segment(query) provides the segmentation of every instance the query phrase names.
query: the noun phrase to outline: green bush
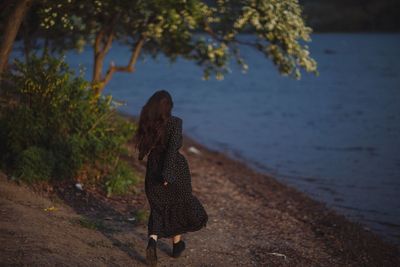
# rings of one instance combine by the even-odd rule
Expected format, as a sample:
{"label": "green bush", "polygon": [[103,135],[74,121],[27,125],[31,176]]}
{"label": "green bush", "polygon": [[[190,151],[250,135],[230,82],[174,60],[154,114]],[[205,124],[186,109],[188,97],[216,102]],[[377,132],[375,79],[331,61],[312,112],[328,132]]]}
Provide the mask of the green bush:
{"label": "green bush", "polygon": [[17,169],[15,171],[15,175],[22,180],[29,182],[33,182],[41,180],[49,180],[51,177],[54,164],[52,153],[42,148],[36,147],[34,146],[27,149],[22,152],[17,165]]}
{"label": "green bush", "polygon": [[[101,96],[97,98],[87,82],[80,76],[75,76],[63,60],[49,57],[40,58],[32,57],[27,64],[16,60],[15,69],[5,76],[2,91],[0,110],[0,147],[2,151],[0,158],[2,167],[17,174],[27,180],[49,179],[49,177],[63,179],[79,175],[90,181],[100,181],[99,177],[91,177],[92,173],[96,173],[103,177],[107,177],[118,170],[116,165],[127,141],[133,134],[136,126],[120,116],[116,111],[116,107],[111,96]],[[117,179],[121,180],[123,175],[133,175],[125,169]]]}
{"label": "green bush", "polygon": [[148,221],[149,215],[149,211],[147,210],[140,209],[135,212],[135,216],[138,223],[146,223]]}
{"label": "green bush", "polygon": [[133,172],[132,168],[124,162],[120,162],[114,170],[115,171],[111,172],[107,178],[106,187],[108,197],[109,196],[114,194],[119,195],[124,194],[130,191],[134,185],[136,185],[138,181],[138,176]]}

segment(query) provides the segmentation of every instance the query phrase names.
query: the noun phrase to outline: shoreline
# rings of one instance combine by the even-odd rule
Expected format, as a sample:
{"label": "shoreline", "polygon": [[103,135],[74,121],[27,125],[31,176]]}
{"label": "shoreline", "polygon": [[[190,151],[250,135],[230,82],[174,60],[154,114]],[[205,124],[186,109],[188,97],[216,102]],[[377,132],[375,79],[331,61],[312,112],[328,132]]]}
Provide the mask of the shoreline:
{"label": "shoreline", "polygon": [[[380,247],[383,251],[387,249],[394,252],[400,248],[397,244],[385,239],[374,232],[369,230],[367,226],[361,223],[349,220],[346,216],[331,208],[321,201],[315,199],[291,185],[286,184],[269,174],[258,170],[252,166],[242,158],[235,158],[225,152],[221,152],[210,148],[184,133],[184,139],[186,139],[186,148],[192,146],[197,148],[201,151],[205,151],[208,157],[208,161],[227,168],[237,175],[228,177],[228,179],[240,188],[241,192],[252,198],[260,200],[261,199],[265,206],[286,212],[297,219],[312,226],[315,235],[322,239],[326,244],[331,243],[338,235],[342,244],[336,247],[332,245],[331,249],[335,250],[339,254],[347,249],[349,254],[345,258],[358,257],[355,255],[361,251],[356,251],[362,247],[354,249],[352,248],[358,241],[363,248],[362,252],[367,254],[371,253],[375,254]],[[266,191],[272,195],[274,190],[282,192],[274,193],[279,198],[272,201],[272,197],[267,198]],[[385,266],[392,266],[388,261]],[[241,179],[245,175],[247,180]],[[369,266],[368,262],[363,262],[365,264]],[[400,258],[397,256],[399,262]]]}
{"label": "shoreline", "polygon": [[[261,164],[255,161],[247,159],[238,151],[232,150],[228,148],[223,151],[216,149],[211,148],[197,140],[189,134],[183,132],[184,139],[188,140],[186,146],[192,146],[200,148],[204,151],[207,151],[222,158],[225,161],[230,161],[234,164],[237,164],[243,167],[250,173],[254,174],[257,176],[265,177],[267,181],[272,179],[283,187],[287,187],[291,190],[308,198],[312,201],[314,201],[321,205],[325,208],[334,213],[338,216],[342,216],[348,221],[355,224],[360,225],[361,228],[376,235],[385,242],[396,247],[400,250],[400,245],[389,238],[388,235],[385,237],[370,229],[371,227],[363,222],[357,220],[353,220],[347,217],[349,215],[346,215],[340,211],[328,206],[329,204],[324,202],[324,201],[313,197],[299,189],[294,186],[284,182],[279,179],[273,174],[268,172],[268,168]],[[136,123],[138,119],[137,116],[125,113],[123,116],[132,118]],[[268,186],[268,182],[265,184]]]}
{"label": "shoreline", "polygon": [[[356,218],[357,216],[352,217],[352,213],[346,213],[342,210],[338,208],[332,207],[332,203],[325,202],[324,199],[313,196],[302,190],[295,185],[285,181],[284,178],[295,179],[299,178],[302,179],[307,179],[310,177],[304,176],[302,177],[298,175],[280,175],[278,172],[274,174],[268,167],[258,162],[251,159],[247,159],[238,151],[225,148],[222,151],[217,149],[212,149],[208,146],[198,141],[194,138],[188,134],[184,134],[186,138],[191,140],[191,142],[204,149],[216,153],[225,155],[228,160],[232,160],[246,166],[254,172],[271,178],[282,184],[284,186],[290,187],[304,194],[308,197],[317,202],[319,202],[327,208],[334,211],[339,215],[344,216],[348,220],[353,223],[359,224],[365,229],[376,234],[387,243],[391,244],[400,248],[400,243],[397,238],[397,235],[387,231],[380,230],[374,230],[373,225],[369,225],[365,222]],[[391,222],[384,222],[389,224]]]}
{"label": "shoreline", "polygon": [[[192,179],[193,194],[202,202],[209,216],[208,225],[199,231],[182,234],[188,247],[179,259],[172,258],[170,239],[160,238],[158,244],[158,256],[160,266],[321,266],[400,266],[400,255],[398,247],[384,240],[375,233],[365,230],[363,226],[353,222],[300,191],[250,167],[247,163],[205,146],[183,132],[183,145],[179,151],[188,161]],[[147,241],[147,221],[140,222],[136,211],[149,209],[144,190],[144,180],[138,184],[134,195],[107,197],[101,192],[88,189],[77,190],[73,181],[54,182],[48,190],[37,189],[11,181],[0,174],[0,265],[63,266],[144,266]],[[139,162],[131,142],[126,145],[130,154],[123,158],[131,163],[141,177],[145,175],[147,159]],[[135,116],[123,115],[129,119],[135,121]],[[54,207],[52,211],[45,210]]]}
{"label": "shoreline", "polygon": [[[337,247],[338,252],[348,248],[351,258],[356,257],[356,250],[351,252],[353,244],[352,240],[345,240],[352,236],[355,242],[376,243],[374,248],[366,246],[364,248],[364,253],[369,250],[373,254],[379,244],[384,248],[393,249],[400,254],[400,246],[384,238],[378,234],[370,230],[369,227],[360,222],[350,220],[343,214],[327,206],[327,204],[319,200],[315,199],[291,185],[284,183],[265,171],[258,170],[243,158],[231,155],[227,151],[223,152],[210,148],[184,132],[183,133],[183,145],[181,149],[185,157],[189,159],[189,166],[192,170],[190,161],[199,156],[189,152],[188,151],[190,147],[194,147],[201,151],[205,152],[206,161],[227,168],[230,173],[235,173],[235,176],[227,176],[228,179],[239,188],[242,193],[254,199],[261,200],[265,206],[285,212],[305,223],[312,225],[313,230],[318,237],[341,234],[342,247]],[[282,191],[277,193],[273,202],[266,196],[265,192],[272,193],[273,190]],[[137,121],[137,116],[125,114]],[[325,242],[329,242],[334,240],[326,239]],[[397,259],[400,265],[400,255]],[[194,165],[199,164],[195,160]],[[244,175],[247,179],[241,179]]]}

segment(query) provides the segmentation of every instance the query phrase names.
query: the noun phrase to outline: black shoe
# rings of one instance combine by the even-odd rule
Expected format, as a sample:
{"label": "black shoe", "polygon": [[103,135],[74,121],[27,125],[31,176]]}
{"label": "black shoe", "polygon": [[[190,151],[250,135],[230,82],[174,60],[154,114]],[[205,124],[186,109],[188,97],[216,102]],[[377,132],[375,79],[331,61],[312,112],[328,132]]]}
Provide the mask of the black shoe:
{"label": "black shoe", "polygon": [[157,242],[155,239],[151,238],[149,238],[148,245],[146,251],[146,260],[148,265],[153,267],[157,266],[157,255],[156,250],[157,246]]}
{"label": "black shoe", "polygon": [[179,257],[184,250],[186,246],[185,247],[185,242],[182,240],[178,241],[180,242],[174,243],[173,244],[173,251],[172,256],[175,258]]}

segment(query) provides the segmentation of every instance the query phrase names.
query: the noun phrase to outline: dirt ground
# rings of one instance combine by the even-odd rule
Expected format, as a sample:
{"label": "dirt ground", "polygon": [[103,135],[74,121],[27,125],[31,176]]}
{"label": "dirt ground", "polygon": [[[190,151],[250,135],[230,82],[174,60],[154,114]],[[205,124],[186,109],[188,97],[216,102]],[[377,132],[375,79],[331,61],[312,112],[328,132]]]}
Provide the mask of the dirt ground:
{"label": "dirt ground", "polygon": [[[278,182],[274,178],[254,171],[241,162],[231,159],[223,154],[206,148],[185,136],[181,152],[188,160],[192,176],[193,192],[202,202],[209,215],[209,222],[203,230],[182,235],[188,247],[179,259],[171,258],[171,240],[159,238],[158,247],[159,266],[400,266],[399,248],[386,242],[360,225],[351,222],[300,192]],[[46,187],[32,188],[11,181],[4,174],[0,174],[0,266],[144,266],[147,241],[147,221],[132,220],[139,209],[148,209],[142,180],[135,195],[107,198],[99,192],[75,189],[73,180]],[[136,161],[134,152],[129,159],[144,177],[146,163]],[[201,153],[192,153],[193,146]]]}

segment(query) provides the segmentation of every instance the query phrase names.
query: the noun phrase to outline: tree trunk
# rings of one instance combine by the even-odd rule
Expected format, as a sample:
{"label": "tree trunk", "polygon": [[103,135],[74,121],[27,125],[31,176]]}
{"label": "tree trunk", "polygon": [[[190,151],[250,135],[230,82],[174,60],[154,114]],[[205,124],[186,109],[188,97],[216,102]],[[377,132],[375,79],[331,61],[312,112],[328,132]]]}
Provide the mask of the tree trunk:
{"label": "tree trunk", "polygon": [[135,66],[142,48],[145,42],[145,38],[143,36],[138,40],[133,48],[128,64],[125,66],[117,66],[112,62],[109,67],[105,75],[102,74],[104,59],[111,46],[112,40],[112,35],[108,37],[107,45],[106,43],[103,49],[100,48],[100,41],[102,37],[102,32],[97,35],[96,41],[94,47],[94,63],[92,81],[92,87],[94,91],[96,96],[98,97],[108,83],[113,75],[116,71],[123,72],[135,72]]}
{"label": "tree trunk", "polygon": [[7,66],[9,55],[11,51],[20,26],[23,19],[26,13],[29,9],[32,2],[32,0],[18,0],[7,21],[5,27],[0,45],[0,80],[2,72],[3,73]]}
{"label": "tree trunk", "polygon": [[104,86],[101,82],[102,78],[103,62],[104,64],[105,53],[101,52],[95,53],[94,60],[92,84],[94,85],[96,94],[97,94],[103,90]]}
{"label": "tree trunk", "polygon": [[111,47],[112,42],[114,33],[113,34],[112,27],[107,37],[107,31],[104,29],[102,29],[97,33],[96,38],[94,45],[94,61],[92,81],[92,86],[94,90],[97,97],[106,85],[102,82],[102,73],[104,60],[107,53]]}

